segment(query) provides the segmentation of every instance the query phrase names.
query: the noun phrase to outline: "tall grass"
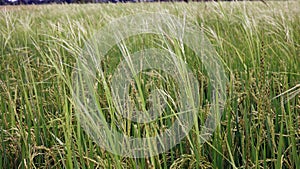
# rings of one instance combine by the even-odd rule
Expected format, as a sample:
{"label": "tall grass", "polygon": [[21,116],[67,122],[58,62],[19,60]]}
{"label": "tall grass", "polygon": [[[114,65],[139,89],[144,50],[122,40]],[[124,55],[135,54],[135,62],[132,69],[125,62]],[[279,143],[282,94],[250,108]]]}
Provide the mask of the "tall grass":
{"label": "tall grass", "polygon": [[[300,3],[296,2],[269,2],[267,7],[262,3],[241,2],[229,3],[192,3],[188,4],[174,3],[135,4],[75,5],[60,5],[1,8],[0,17],[0,131],[0,167],[5,168],[200,168],[300,168],[300,99],[299,95],[300,71]],[[196,125],[180,143],[169,151],[153,157],[135,159],[118,156],[106,151],[97,145],[80,126],[79,120],[75,113],[75,104],[69,87],[72,83],[72,73],[86,41],[103,26],[115,18],[146,11],[151,12],[160,11],[184,17],[198,25],[208,37],[225,66],[229,82],[227,89],[227,101],[221,121],[210,141],[201,144],[198,140],[200,132]],[[133,136],[153,135],[172,124],[174,118],[172,114],[176,106],[170,107],[165,118],[159,119],[151,126],[133,123],[117,117],[110,102],[108,93],[103,90],[104,84],[100,82],[99,87],[100,108],[110,121],[117,121],[127,127],[123,132]],[[176,84],[169,75],[160,72],[150,71],[138,76],[139,86],[133,83],[131,92],[137,104],[142,101],[141,97],[149,97],[149,89],[154,86],[164,88],[172,97],[176,96]],[[200,86],[200,104],[197,122],[202,125],[210,109],[211,84],[202,63],[187,49],[187,63],[197,78]],[[126,42],[128,50],[136,50],[144,47],[160,45],[155,36],[141,35],[130,38]],[[110,76],[123,56],[117,45],[109,54],[103,66],[106,80],[110,80]],[[174,44],[175,51],[180,51],[179,47]]]}

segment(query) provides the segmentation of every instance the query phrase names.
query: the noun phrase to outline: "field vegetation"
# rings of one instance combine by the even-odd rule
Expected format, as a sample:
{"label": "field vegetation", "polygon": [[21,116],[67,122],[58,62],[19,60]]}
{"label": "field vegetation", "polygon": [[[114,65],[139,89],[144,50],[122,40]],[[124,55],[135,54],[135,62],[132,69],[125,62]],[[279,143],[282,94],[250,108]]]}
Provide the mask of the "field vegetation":
{"label": "field vegetation", "polygon": [[[262,2],[218,2],[196,3],[151,3],[129,4],[86,4],[0,7],[0,164],[0,168],[167,168],[283,168],[300,169],[300,163],[300,1],[285,2]],[[195,23],[211,42],[224,65],[226,74],[229,79],[226,90],[227,100],[220,124],[209,141],[203,144],[199,142],[199,125],[203,124],[210,107],[211,84],[202,63],[193,56],[193,52],[188,52],[187,62],[200,84],[200,104],[197,122],[187,136],[177,145],[169,151],[153,157],[135,159],[119,156],[106,151],[97,145],[82,128],[76,113],[76,107],[70,88],[74,69],[86,41],[92,37],[101,28],[118,17],[146,12],[160,12],[172,14]],[[125,134],[143,138],[148,134],[153,135],[174,121],[173,111],[167,110],[169,114],[158,119],[153,128],[142,124],[135,124],[125,120],[118,122],[133,127]],[[146,75],[138,75],[142,90],[138,93],[148,97],[149,82],[155,86],[161,87],[170,92],[170,96],[176,96],[176,92],[170,88],[177,87],[171,77],[162,78],[150,70]],[[104,82],[100,80],[99,93],[100,106],[109,120],[113,121],[116,116],[111,101],[111,97],[103,86]],[[109,53],[103,65],[106,80],[110,81],[110,75],[122,58],[122,53],[116,45]],[[144,46],[157,46],[156,36],[140,35],[128,39],[126,43],[129,50],[135,50]],[[139,97],[135,97],[137,103],[146,102]],[[118,130],[118,125],[112,122],[112,126]],[[134,84],[131,90],[134,96]],[[175,42],[174,49],[179,48]]]}

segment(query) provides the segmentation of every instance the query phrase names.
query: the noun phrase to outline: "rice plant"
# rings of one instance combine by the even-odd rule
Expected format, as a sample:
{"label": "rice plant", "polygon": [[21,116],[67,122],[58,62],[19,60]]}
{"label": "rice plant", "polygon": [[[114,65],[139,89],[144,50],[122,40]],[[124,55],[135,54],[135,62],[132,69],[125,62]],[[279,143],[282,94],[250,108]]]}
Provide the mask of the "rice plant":
{"label": "rice plant", "polygon": [[[300,98],[299,94],[300,74],[300,4],[297,0],[289,2],[267,2],[268,6],[259,2],[170,3],[56,5],[1,7],[0,12],[0,130],[0,168],[296,168],[300,168]],[[151,103],[147,99],[160,95],[165,103],[165,108],[160,117],[148,124],[144,124],[121,118],[117,113],[118,109],[112,102],[112,94],[109,88],[113,79],[112,75],[118,68],[119,63],[125,58],[126,54],[146,48],[157,48],[166,49],[183,58],[199,84],[197,116],[191,129],[185,137],[171,149],[160,154],[143,158],[131,158],[114,154],[101,147],[82,127],[81,120],[76,114],[77,106],[72,89],[74,72],[87,41],[106,25],[117,18],[147,12],[160,12],[173,15],[196,24],[196,29],[205,34],[216,51],[216,56],[223,63],[228,81],[226,85],[226,101],[220,122],[210,139],[203,143],[199,141],[201,133],[201,126],[209,115],[212,105],[212,83],[203,62],[195,56],[193,51],[171,37],[143,34],[131,37],[114,46],[107,54],[101,65],[103,75],[97,75],[97,83],[93,84],[98,102],[97,106],[106,120],[110,122],[110,127],[133,137],[146,137],[153,136],[164,131],[173,124],[180,110],[178,102],[178,83],[168,73],[157,70],[147,70],[137,74],[128,88],[130,95],[129,102],[141,110],[151,107]],[[150,91],[158,88],[162,89],[153,96]]]}

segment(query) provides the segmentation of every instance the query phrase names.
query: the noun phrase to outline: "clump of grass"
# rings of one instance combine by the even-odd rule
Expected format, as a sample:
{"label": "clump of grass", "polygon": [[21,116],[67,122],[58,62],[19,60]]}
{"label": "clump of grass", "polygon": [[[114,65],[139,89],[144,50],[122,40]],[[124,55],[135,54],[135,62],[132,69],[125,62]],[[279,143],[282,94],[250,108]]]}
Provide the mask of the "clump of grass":
{"label": "clump of grass", "polygon": [[[24,7],[13,10],[1,10],[0,15],[0,131],[0,167],[5,168],[166,168],[180,168],[184,167],[197,168],[299,168],[300,158],[300,116],[299,77],[300,63],[299,59],[300,49],[300,19],[299,2],[268,2],[268,8],[261,3],[242,2],[230,3],[211,3],[171,4],[165,3],[147,4],[65,5],[39,6],[28,9]],[[229,80],[227,91],[228,98],[221,121],[210,141],[203,144],[198,143],[199,126],[194,126],[187,137],[169,151],[153,157],[136,159],[121,157],[110,153],[98,146],[81,127],[75,112],[74,102],[70,88],[76,60],[81,53],[85,41],[91,37],[102,26],[117,17],[146,11],[153,12],[163,10],[171,14],[186,18],[199,25],[199,29],[203,30],[215,48],[218,56],[224,63]],[[103,84],[98,83],[100,105],[108,119],[120,121],[128,135],[145,136],[147,132],[152,135],[163,130],[172,123],[172,119],[161,121],[157,120],[152,128],[122,119],[115,119],[107,94],[103,89]],[[185,54],[189,65],[197,78],[200,86],[199,114],[197,120],[200,126],[205,121],[211,105],[210,94],[212,89],[205,70],[201,62],[187,49]],[[138,75],[140,86],[133,83],[130,91],[139,95],[139,86],[146,99],[152,86],[158,86],[170,91],[176,97],[176,83],[169,77],[161,72],[148,71]],[[160,45],[155,36],[141,35],[127,40],[129,50],[136,50],[139,45],[146,47]],[[104,63],[104,70],[107,80],[123,56],[117,46],[109,54]],[[140,98],[131,100],[139,105]],[[180,49],[175,44],[174,49]]]}

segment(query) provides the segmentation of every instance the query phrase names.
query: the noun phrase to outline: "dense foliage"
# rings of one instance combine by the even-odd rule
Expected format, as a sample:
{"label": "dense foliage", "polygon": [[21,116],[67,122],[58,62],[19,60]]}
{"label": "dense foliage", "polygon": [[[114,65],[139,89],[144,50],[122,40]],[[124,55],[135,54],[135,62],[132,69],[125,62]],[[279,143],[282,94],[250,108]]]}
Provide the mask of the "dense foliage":
{"label": "dense foliage", "polygon": [[[271,2],[266,5],[262,3],[243,2],[239,3],[188,3],[106,4],[19,6],[0,8],[0,152],[0,168],[167,168],[283,168],[300,169],[300,98],[299,94],[300,72],[300,1],[291,2]],[[216,50],[219,58],[223,61],[229,81],[227,92],[227,101],[221,122],[210,141],[203,144],[199,143],[199,126],[195,126],[179,144],[168,152],[149,158],[132,159],[111,154],[100,147],[91,139],[81,127],[75,114],[74,103],[68,86],[72,80],[72,72],[76,61],[81,53],[85,41],[106,24],[116,18],[121,16],[140,13],[145,11],[170,13],[193,22],[206,34]],[[211,90],[207,75],[193,54],[189,53],[190,57],[189,64],[201,85],[199,114],[196,120],[199,124],[204,121],[210,106],[209,94]],[[100,106],[109,117],[115,117],[109,95],[103,90],[103,86],[99,85]],[[104,64],[105,72],[109,74],[122,56],[117,47],[111,52]],[[149,43],[153,37],[140,35],[128,41],[128,50],[145,45],[156,45]],[[146,136],[141,130],[151,134],[164,129],[158,128],[152,130],[143,125],[136,125],[121,119],[119,123],[130,124],[133,132],[142,137]],[[166,78],[169,83],[165,84],[165,79],[159,79],[159,76],[148,76],[149,81],[169,88],[173,81]],[[143,88],[147,89],[147,83],[143,84]],[[144,94],[148,94],[147,90],[143,90]]]}

